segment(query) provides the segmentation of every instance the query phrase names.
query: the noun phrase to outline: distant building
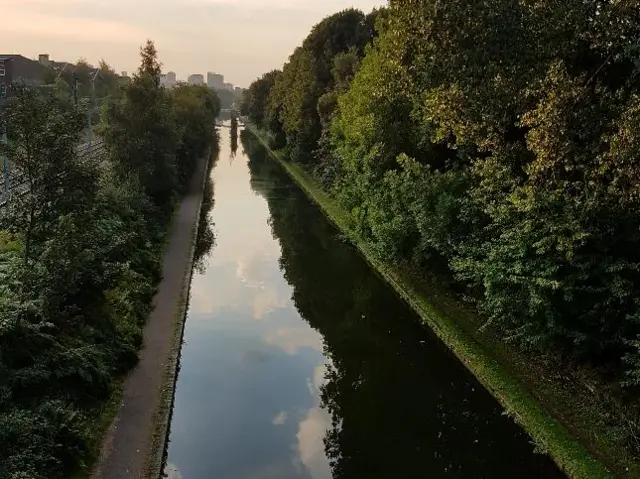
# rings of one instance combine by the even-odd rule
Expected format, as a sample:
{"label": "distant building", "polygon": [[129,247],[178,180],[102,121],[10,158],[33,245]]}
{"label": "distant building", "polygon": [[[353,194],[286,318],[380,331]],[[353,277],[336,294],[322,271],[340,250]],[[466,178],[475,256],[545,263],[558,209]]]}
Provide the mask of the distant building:
{"label": "distant building", "polygon": [[164,87],[170,88],[174,87],[177,83],[177,79],[176,74],[175,72],[169,72],[161,75],[161,85],[166,86]]}
{"label": "distant building", "polygon": [[40,64],[46,67],[49,67],[50,65],[50,58],[49,54],[39,54],[39,60],[38,60]]}
{"label": "distant building", "polygon": [[127,76],[128,78],[128,72],[126,71],[122,71],[121,74],[121,76],[126,78]]}
{"label": "distant building", "polygon": [[49,69],[38,62],[17,54],[0,54],[0,84],[5,90],[12,82],[21,81],[28,85],[35,86],[44,84],[46,75]]}
{"label": "distant building", "polygon": [[188,76],[188,83],[191,85],[203,85],[204,83],[204,76],[201,74],[193,74]]}
{"label": "distant building", "polygon": [[4,98],[7,94],[7,89],[11,82],[11,65],[6,61],[4,57],[0,56],[0,99]]}
{"label": "distant building", "polygon": [[234,92],[234,85],[230,83],[224,83],[223,85],[223,89],[225,89],[231,92]]}
{"label": "distant building", "polygon": [[224,88],[224,75],[212,72],[207,72],[207,86],[214,89],[218,90]]}
{"label": "distant building", "polygon": [[235,94],[239,96],[243,94],[244,92],[244,88],[239,87],[235,87],[234,92],[235,90]]}

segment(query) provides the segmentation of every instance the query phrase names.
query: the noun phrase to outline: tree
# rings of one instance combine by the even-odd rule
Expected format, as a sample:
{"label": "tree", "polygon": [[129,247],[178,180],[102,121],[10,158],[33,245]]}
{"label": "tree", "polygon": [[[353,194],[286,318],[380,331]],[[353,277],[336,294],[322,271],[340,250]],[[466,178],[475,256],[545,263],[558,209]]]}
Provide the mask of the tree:
{"label": "tree", "polygon": [[234,111],[231,118],[230,132],[231,146],[231,153],[232,157],[235,157],[238,145],[238,121],[236,115]]}
{"label": "tree", "polygon": [[216,89],[216,92],[220,100],[221,108],[224,109],[232,109],[236,100],[235,93],[226,89]]}
{"label": "tree", "polygon": [[140,48],[141,63],[138,69],[138,77],[145,77],[157,87],[160,87],[161,69],[162,66],[158,59],[158,55],[153,41],[147,40],[146,44]]}
{"label": "tree", "polygon": [[111,100],[106,108],[102,128],[104,138],[114,162],[123,178],[132,175],[136,176],[152,201],[167,215],[179,180],[175,158],[175,153],[178,147],[180,135],[175,120],[170,93],[160,86],[160,74],[161,68],[153,42],[149,41],[141,50],[141,64],[131,83],[125,87],[123,98]]}
{"label": "tree", "polygon": [[265,124],[267,108],[269,100],[269,96],[272,90],[277,78],[282,72],[275,70],[265,74],[254,82],[250,86],[243,96],[243,101],[241,105],[241,110],[242,114],[247,116],[258,126],[262,128],[266,126]]}
{"label": "tree", "polygon": [[366,15],[356,9],[348,9],[328,17],[314,27],[301,46],[296,49],[283,68],[282,74],[272,90],[270,101],[272,111],[279,110],[279,119],[283,127],[290,157],[295,161],[306,163],[314,162],[312,152],[316,149],[322,132],[321,120],[318,114],[317,105],[319,98],[327,91],[335,87],[332,71],[336,55],[349,52],[362,54],[365,46],[371,37]]}
{"label": "tree", "polygon": [[58,78],[53,85],[53,96],[60,107],[64,110],[69,110],[73,107],[72,98],[73,93],[70,85],[62,78]]}
{"label": "tree", "polygon": [[[530,348],[558,347],[620,371],[625,355],[635,377],[640,376],[638,355],[640,276],[637,169],[640,69],[638,39],[640,32],[636,3],[571,0],[559,6],[552,2],[391,0],[388,7],[366,16],[354,10],[342,11],[321,21],[293,53],[270,88],[266,110],[262,104],[254,116],[280,140],[290,158],[311,168],[351,214],[354,230],[381,256],[410,264],[418,272],[442,267],[444,276],[473,297],[485,319],[501,333]],[[257,92],[258,82],[248,90]]]}
{"label": "tree", "polygon": [[[111,98],[103,118],[109,154],[97,160],[78,157],[76,149],[85,120],[83,106],[63,108],[57,98],[17,84],[0,121],[8,127],[9,140],[2,152],[10,156],[15,176],[13,193],[0,216],[0,443],[0,477],[28,479],[44,477],[55,479],[74,477],[85,470],[96,435],[95,424],[111,396],[115,380],[135,364],[142,341],[142,328],[150,311],[154,289],[161,276],[161,259],[168,220],[180,184],[176,172],[193,167],[193,160],[218,139],[213,132],[214,119],[219,111],[218,97],[205,87],[187,87],[171,94],[158,85],[159,66],[152,43],[143,48],[143,62],[139,73],[119,98]],[[102,61],[101,72],[111,76],[111,69]],[[199,251],[213,240],[206,235]]]}
{"label": "tree", "polygon": [[11,158],[17,183],[14,187],[16,191],[0,219],[0,228],[19,235],[24,243],[23,258],[25,264],[30,264],[37,258],[57,227],[59,218],[91,203],[97,188],[97,173],[93,164],[80,161],[75,150],[85,123],[84,113],[78,109],[60,111],[53,98],[43,96],[23,85],[16,85],[14,89],[14,97],[2,121],[7,125],[9,140],[4,152]]}
{"label": "tree", "polygon": [[96,101],[104,100],[111,96],[119,96],[120,84],[118,75],[112,67],[103,59],[101,59],[98,68],[97,75],[94,81],[95,83],[95,89]]}
{"label": "tree", "polygon": [[180,142],[177,153],[177,163],[179,182],[183,190],[188,185],[188,181],[195,170],[197,162],[214,139],[214,130],[215,120],[220,111],[220,103],[216,93],[212,90],[205,86],[195,86],[182,83],[171,89],[170,94],[174,109],[176,125],[180,125]]}

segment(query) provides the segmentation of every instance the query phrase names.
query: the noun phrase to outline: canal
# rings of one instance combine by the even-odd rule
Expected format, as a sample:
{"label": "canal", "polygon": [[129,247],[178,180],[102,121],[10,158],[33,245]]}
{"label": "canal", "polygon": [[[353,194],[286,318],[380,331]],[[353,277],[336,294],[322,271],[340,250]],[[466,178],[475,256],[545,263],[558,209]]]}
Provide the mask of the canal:
{"label": "canal", "polygon": [[476,478],[551,478],[563,476],[546,455],[535,454],[529,438],[435,336],[419,325],[417,315],[385,284],[298,189],[249,132],[241,132],[241,144],[234,156],[229,129],[221,128],[220,155],[211,176],[215,202],[208,216],[204,242],[193,278],[170,432],[166,476],[172,479],[287,479],[292,478],[396,479],[453,477]]}

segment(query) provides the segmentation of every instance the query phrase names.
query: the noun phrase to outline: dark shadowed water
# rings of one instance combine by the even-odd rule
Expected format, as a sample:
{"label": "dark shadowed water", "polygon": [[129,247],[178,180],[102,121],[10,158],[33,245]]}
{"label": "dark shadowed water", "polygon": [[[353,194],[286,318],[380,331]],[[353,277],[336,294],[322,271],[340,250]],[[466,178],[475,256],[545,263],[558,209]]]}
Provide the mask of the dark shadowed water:
{"label": "dark shadowed water", "polygon": [[544,478],[563,477],[546,456],[535,454],[527,435],[502,413],[501,407],[431,333],[419,326],[417,316],[380,279],[275,164],[252,135],[244,131],[237,155],[232,158],[229,129],[221,129],[221,154],[213,173],[215,203],[209,217],[216,237],[194,275],[171,427],[166,474],[173,479],[274,479],[305,478],[392,479],[453,477],[476,478]]}

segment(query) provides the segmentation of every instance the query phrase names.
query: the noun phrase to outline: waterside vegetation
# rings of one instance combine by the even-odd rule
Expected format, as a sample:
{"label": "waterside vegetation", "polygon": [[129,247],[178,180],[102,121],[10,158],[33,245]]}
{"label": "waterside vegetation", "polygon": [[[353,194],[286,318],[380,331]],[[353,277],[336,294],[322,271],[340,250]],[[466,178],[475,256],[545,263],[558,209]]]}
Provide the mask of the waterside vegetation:
{"label": "waterside vegetation", "polygon": [[[364,252],[369,259],[426,319],[434,307],[466,339],[456,352],[455,338],[441,336],[482,380],[484,361],[516,389],[500,389],[492,379],[483,381],[540,444],[572,477],[607,477],[602,462],[619,477],[638,476],[640,353],[638,225],[640,203],[637,188],[640,131],[638,39],[640,24],[634,2],[569,1],[560,9],[552,2],[474,2],[460,0],[441,5],[431,0],[391,0],[388,7],[366,14],[350,8],[319,22],[282,68],[260,77],[247,91],[241,108],[291,173]],[[427,321],[437,332],[441,320]],[[526,416],[543,418],[535,426]]]}

